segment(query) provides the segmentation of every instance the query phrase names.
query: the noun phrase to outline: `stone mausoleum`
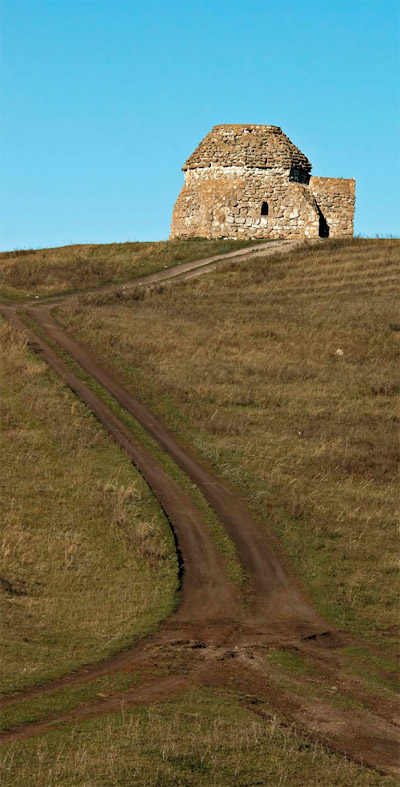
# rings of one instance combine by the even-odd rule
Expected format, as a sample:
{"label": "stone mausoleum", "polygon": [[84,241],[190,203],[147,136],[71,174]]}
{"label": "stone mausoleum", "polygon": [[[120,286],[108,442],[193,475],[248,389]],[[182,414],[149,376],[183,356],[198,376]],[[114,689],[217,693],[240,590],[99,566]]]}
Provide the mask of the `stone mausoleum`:
{"label": "stone mausoleum", "polygon": [[310,177],[312,165],[306,157],[276,125],[216,125],[204,138],[183,166],[185,181],[174,208],[171,229],[171,238],[199,237],[214,238],[304,238],[353,236],[353,222],[355,202],[355,179]]}

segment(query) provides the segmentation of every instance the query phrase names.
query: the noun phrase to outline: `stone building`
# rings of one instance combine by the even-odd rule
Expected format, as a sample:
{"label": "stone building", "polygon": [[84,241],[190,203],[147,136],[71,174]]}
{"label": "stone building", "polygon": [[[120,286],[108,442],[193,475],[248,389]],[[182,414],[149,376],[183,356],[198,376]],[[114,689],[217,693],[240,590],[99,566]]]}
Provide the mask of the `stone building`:
{"label": "stone building", "polygon": [[304,238],[353,236],[353,221],[355,201],[355,181],[351,179],[310,177],[311,165],[306,157],[277,126],[247,125],[217,125],[209,132],[183,166],[185,182],[174,207],[170,237],[245,238]]}

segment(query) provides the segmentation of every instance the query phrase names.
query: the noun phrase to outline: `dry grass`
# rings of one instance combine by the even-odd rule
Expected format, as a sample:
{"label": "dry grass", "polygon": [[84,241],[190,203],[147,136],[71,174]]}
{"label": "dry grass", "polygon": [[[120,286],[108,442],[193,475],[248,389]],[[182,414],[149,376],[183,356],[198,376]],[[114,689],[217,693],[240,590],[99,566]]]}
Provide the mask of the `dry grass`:
{"label": "dry grass", "polygon": [[400,390],[396,353],[399,337],[396,273],[400,245],[397,240],[332,241],[279,256],[237,263],[222,271],[188,282],[176,283],[148,293],[143,300],[94,306],[64,305],[59,316],[141,397],[243,493],[261,524],[272,531],[321,612],[334,623],[361,631],[387,631],[398,622],[395,520],[396,516],[398,451],[395,394]]}
{"label": "dry grass", "polygon": [[[58,311],[60,319],[75,330],[120,377],[242,492],[262,526],[269,528],[321,611],[338,624],[379,635],[397,622],[395,584],[396,418],[394,401],[400,385],[394,356],[399,334],[394,272],[400,244],[393,241],[326,242],[318,248],[241,263],[203,278],[162,287],[137,300],[93,305],[80,299]],[[44,366],[29,353],[18,333],[2,326],[6,461],[3,480],[6,493],[14,489],[7,512],[5,561],[0,567],[7,625],[11,632],[4,658],[6,683],[15,687],[55,675],[83,661],[97,659],[154,625],[173,605],[177,568],[168,528],[145,485],[83,407]],[[129,784],[139,787],[248,787],[255,785],[393,787],[395,780],[354,765],[276,723],[255,717],[229,693],[195,690],[174,701],[131,710],[81,723],[4,748],[3,787],[98,787]],[[91,697],[98,684],[88,690],[80,688],[19,708],[22,722]],[[382,661],[359,649],[346,653],[346,670],[362,666],[380,697],[392,692],[382,681]],[[289,682],[308,675],[308,665],[284,651],[276,651],[268,662],[268,671]]]}
{"label": "dry grass", "polygon": [[152,787],[247,787],[254,785],[302,787],[306,786],[341,787],[393,787],[397,781],[348,762],[344,757],[328,753],[323,747],[309,742],[294,732],[281,726],[275,719],[265,720],[244,709],[233,695],[197,689],[172,702],[127,711],[122,704],[120,715],[105,717],[47,734],[43,737],[9,745],[4,750],[2,787],[14,787],[22,784],[26,787],[101,787],[121,786]]}
{"label": "dry grass", "polygon": [[87,289],[114,282],[119,282],[133,277],[147,274],[180,263],[234,250],[252,244],[248,241],[191,239],[173,241],[77,245],[46,249],[13,251],[0,253],[0,296],[6,298],[24,298]]}
{"label": "dry grass", "polygon": [[173,542],[166,520],[142,479],[89,413],[48,369],[26,349],[23,335],[4,323],[0,323],[2,390],[2,468],[0,491],[3,517],[0,568],[0,593],[3,640],[1,647],[3,689],[9,691],[56,676],[83,663],[94,662],[123,647],[136,635],[149,631],[174,608],[177,580],[177,568]]}

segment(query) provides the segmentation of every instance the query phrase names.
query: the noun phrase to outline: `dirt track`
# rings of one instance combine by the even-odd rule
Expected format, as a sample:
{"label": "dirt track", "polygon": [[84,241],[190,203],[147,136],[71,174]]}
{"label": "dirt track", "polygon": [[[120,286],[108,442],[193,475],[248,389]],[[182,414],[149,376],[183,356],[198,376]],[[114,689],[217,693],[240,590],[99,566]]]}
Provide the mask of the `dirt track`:
{"label": "dirt track", "polygon": [[[178,690],[194,684],[235,688],[254,700],[248,705],[257,712],[256,699],[267,699],[273,710],[308,734],[355,759],[385,772],[398,772],[396,728],[392,725],[393,709],[391,704],[365,695],[356,681],[341,677],[341,690],[362,700],[368,710],[360,712],[335,708],[321,697],[317,700],[280,690],[270,682],[260,655],[263,649],[274,646],[293,648],[316,660],[323,675],[321,679],[322,696],[333,682],[337,682],[341,647],[349,638],[332,631],[314,611],[308,600],[276,555],[267,536],[261,531],[236,493],[175,438],[154,414],[130,394],[82,347],[55,323],[48,307],[27,306],[24,311],[40,326],[41,332],[52,339],[131,414],[200,489],[233,541],[249,581],[251,593],[245,607],[226,575],[223,561],[200,514],[190,499],[166,473],[110,410],[82,381],[77,378],[44,340],[23,326],[16,312],[17,306],[1,307],[2,315],[26,331],[29,344],[88,407],[135,464],[157,497],[173,528],[182,565],[181,601],[178,611],[162,625],[157,634],[141,641],[136,647],[105,662],[48,684],[4,699],[1,704],[8,704],[64,686],[86,682],[117,669],[150,665],[172,649],[177,653],[176,665],[171,676],[141,686],[130,693],[76,709],[60,717],[8,731],[1,737],[5,741],[26,737],[51,728],[59,723],[115,710],[121,703],[134,704],[169,697]],[[194,275],[215,265],[213,259],[184,265],[134,282],[146,284],[180,275]],[[219,259],[245,256],[243,250]],[[262,251],[276,252],[275,242]]]}
{"label": "dirt track", "polygon": [[[308,622],[315,628],[326,627],[303,597],[293,580],[289,580],[267,537],[255,524],[250,513],[235,492],[209,470],[186,448],[179,444],[175,437],[148,408],[133,397],[83,348],[58,326],[47,310],[30,307],[27,312],[40,326],[53,339],[80,365],[82,369],[103,386],[141,425],[192,480],[199,488],[225,527],[236,546],[243,566],[251,583],[256,609],[253,613],[261,623],[270,627],[279,618],[286,622],[290,619],[303,623]],[[103,418],[102,422],[111,431],[108,420]],[[192,552],[198,562],[198,552]]]}
{"label": "dirt track", "polygon": [[[293,240],[283,240],[279,241],[269,241],[265,243],[259,243],[255,246],[243,248],[239,250],[202,259],[181,263],[156,272],[139,276],[121,283],[113,283],[98,286],[89,292],[93,293],[108,293],[124,291],[141,286],[149,286],[179,277],[180,279],[200,275],[214,270],[218,266],[235,261],[267,254],[278,253],[289,250],[299,245],[299,241]],[[44,301],[53,303],[61,300],[68,300],[75,297],[77,293],[71,292],[61,295],[54,295],[41,298],[35,298],[32,303]],[[310,245],[317,241],[309,240]],[[85,293],[79,290],[78,294]]]}

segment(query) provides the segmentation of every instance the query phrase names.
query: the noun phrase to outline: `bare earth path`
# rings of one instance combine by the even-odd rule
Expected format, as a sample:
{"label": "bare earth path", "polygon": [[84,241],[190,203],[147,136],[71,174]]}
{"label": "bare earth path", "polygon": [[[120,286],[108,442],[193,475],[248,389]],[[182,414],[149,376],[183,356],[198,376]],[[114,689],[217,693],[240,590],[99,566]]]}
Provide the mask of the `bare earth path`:
{"label": "bare earth path", "polygon": [[[265,706],[257,707],[259,700],[266,700],[271,711],[312,737],[355,760],[386,773],[399,773],[398,742],[393,703],[366,694],[356,679],[339,674],[341,648],[351,642],[351,637],[332,631],[317,614],[296,582],[285,569],[265,533],[261,531],[234,490],[219,478],[176,438],[150,410],[131,395],[80,345],[53,320],[50,306],[26,306],[23,311],[40,326],[40,336],[25,327],[17,313],[18,305],[0,307],[4,317],[26,332],[29,344],[87,406],[136,466],[159,501],[169,520],[174,533],[181,562],[181,592],[179,609],[153,636],[145,638],[132,648],[106,661],[52,682],[3,699],[1,704],[9,704],[66,686],[85,683],[116,670],[144,668],[165,661],[168,665],[171,652],[176,655],[166,677],[146,681],[130,692],[77,708],[61,716],[10,730],[2,735],[3,742],[29,737],[59,724],[119,710],[122,699],[127,706],[165,699],[194,684],[235,689],[241,693],[247,705],[261,715],[266,715]],[[69,368],[44,339],[43,334],[55,342],[130,413],[199,488],[233,541],[249,582],[251,596],[244,604],[237,590],[227,577],[223,560],[201,515],[190,499],[112,412]],[[269,677],[264,655],[267,649],[278,646],[292,649],[315,661],[319,669],[318,696],[284,689]],[[287,249],[296,245],[280,242],[183,265],[134,281],[132,285],[149,284],[178,276],[192,276],[214,268],[217,261]],[[340,681],[342,692],[363,702],[362,709],[335,706],[325,698],[330,686]],[[119,290],[122,285],[114,285],[103,289]]]}

